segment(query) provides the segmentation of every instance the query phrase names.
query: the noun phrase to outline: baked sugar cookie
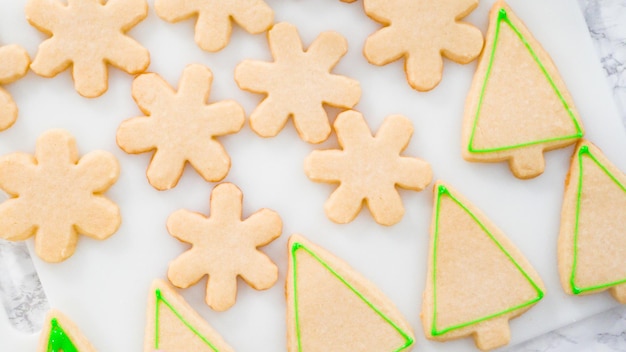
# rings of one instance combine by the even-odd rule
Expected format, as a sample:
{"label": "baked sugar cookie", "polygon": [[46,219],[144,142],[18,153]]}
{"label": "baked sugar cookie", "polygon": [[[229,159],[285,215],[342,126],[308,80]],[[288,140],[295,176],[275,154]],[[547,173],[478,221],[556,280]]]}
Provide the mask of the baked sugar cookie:
{"label": "baked sugar cookie", "polygon": [[570,169],[567,177],[561,216],[561,224],[558,245],[558,257],[559,271],[562,285],[567,294],[582,295],[608,290],[617,301],[626,304],[626,175],[607,159],[599,149],[587,140],[580,140],[572,157]]}
{"label": "baked sugar cookie", "polygon": [[56,0],[28,0],[25,11],[29,23],[50,37],[39,46],[38,52],[31,65],[31,69],[37,74],[46,77],[53,77],[71,66],[76,91],[82,96],[92,98],[102,95],[108,88],[108,63],[130,74],[136,74],[144,71],[150,63],[149,51],[125,34],[147,16],[148,6],[146,0],[71,0],[64,1]]}
{"label": "baked sugar cookie", "polygon": [[322,248],[297,235],[292,235],[289,240],[289,264],[286,282],[288,352],[311,351],[357,352],[362,351],[409,351],[414,342],[414,335],[411,327],[394,305],[377,287],[352,269],[349,265]]}
{"label": "baked sugar cookie", "polygon": [[[15,45],[7,45],[0,47],[0,85],[8,84],[13,82],[26,75],[30,61],[29,55],[22,47]],[[4,131],[13,125],[17,117],[18,109],[10,94],[0,86],[0,131]]]}
{"label": "baked sugar cookie", "polygon": [[206,352],[232,352],[233,350],[223,339],[172,287],[162,280],[154,280],[151,286],[147,303],[147,321],[145,331],[144,352],[165,351],[170,352],[183,351]]}
{"label": "baked sugar cookie", "polygon": [[216,137],[238,132],[243,126],[246,117],[243,108],[234,100],[207,103],[213,78],[212,72],[205,66],[194,64],[186,67],[181,78],[178,91],[174,91],[158,74],[150,73],[140,75],[133,81],[132,94],[134,99],[146,116],[133,118],[122,122],[117,132],[117,144],[127,153],[141,153],[155,150],[147,171],[147,177],[151,185],[159,190],[166,190],[175,187],[183,173],[185,165],[188,161],[205,180],[213,182],[222,180],[227,174],[230,168],[230,158],[221,144],[217,141]]}
{"label": "baked sugar cookie", "polygon": [[325,104],[336,107],[348,109],[354,107],[360,99],[361,91],[358,81],[331,73],[332,69],[347,52],[347,41],[337,32],[325,32],[319,35],[309,48],[305,51],[295,26],[288,23],[278,23],[268,33],[268,40],[274,61],[273,63],[245,60],[235,68],[235,80],[241,89],[268,95],[250,115],[250,127],[258,134],[264,137],[275,137],[284,127],[289,117],[293,117],[294,124],[301,138],[308,143],[320,143],[327,139],[331,132],[327,114],[324,108]]}
{"label": "baked sugar cookie", "polygon": [[543,152],[573,144],[583,135],[583,129],[573,100],[550,57],[520,20],[503,1],[497,1],[491,9],[485,49],[482,54],[466,102],[462,134],[462,155],[467,161],[496,162],[508,160],[511,170],[516,177],[526,179],[535,177],[542,173],[545,167]]}
{"label": "baked sugar cookie", "polygon": [[40,352],[95,352],[96,350],[73,322],[58,310],[52,309],[48,313],[45,319],[41,334],[40,335],[37,351]]}
{"label": "baked sugar cookie", "polygon": [[155,10],[158,16],[169,22],[176,22],[197,16],[195,28],[195,40],[199,47],[206,51],[215,52],[226,47],[230,39],[232,28],[231,20],[235,22],[250,34],[256,34],[261,33],[269,29],[273,23],[273,10],[262,0],[155,0]]}
{"label": "baked sugar cookie", "polygon": [[406,76],[410,86],[419,91],[427,91],[436,87],[443,77],[443,56],[459,63],[466,64],[477,58],[481,51],[483,44],[482,32],[475,27],[459,20],[468,15],[478,4],[478,0],[363,0],[366,15],[386,26],[367,38],[364,48],[364,55],[371,64],[382,65],[404,58]]}
{"label": "baked sugar cookie", "polygon": [[509,320],[522,314],[544,297],[545,289],[541,278],[522,254],[488,218],[455,190],[441,182],[436,182],[434,189],[434,206],[431,227],[431,238],[426,287],[424,293],[421,317],[426,338],[444,341],[472,335],[478,348],[488,350],[506,345],[510,339]]}
{"label": "baked sugar cookie", "polygon": [[12,241],[21,241],[35,235],[35,251],[40,258],[48,262],[60,262],[70,257],[76,249],[79,233],[95,239],[104,240],[116,232],[121,222],[120,210],[117,205],[102,194],[115,183],[119,175],[119,164],[113,155],[104,151],[93,151],[79,158],[75,140],[69,132],[62,130],[51,130],[42,134],[37,140],[35,154],[15,153],[0,157],[0,188],[9,194],[12,198],[0,204],[0,238]]}
{"label": "baked sugar cookie", "polygon": [[211,194],[211,214],[208,216],[182,209],[175,212],[167,219],[167,229],[171,235],[184,242],[191,243],[193,247],[171,262],[168,271],[168,278],[176,287],[185,288],[195,284],[207,275],[206,303],[214,310],[225,311],[235,304],[237,292],[237,279],[240,275],[246,283],[258,290],[268,289],[275,284],[278,278],[278,269],[271,259],[257,248],[268,244],[282,234],[282,222],[277,212],[263,208],[242,221],[242,193],[234,184],[224,183],[215,187]]}
{"label": "baked sugar cookie", "polygon": [[432,171],[428,163],[420,159],[400,155],[409,143],[413,130],[411,121],[402,115],[392,115],[386,118],[377,133],[373,136],[364,118],[359,112],[350,110],[340,114],[333,125],[337,133],[340,149],[322,150],[313,151],[306,159],[304,168],[307,176],[315,182],[339,183],[338,187],[331,195],[325,205],[326,214],[335,223],[348,223],[356,217],[365,203],[377,223],[390,226],[400,221],[404,214],[404,207],[396,187],[419,191],[426,187],[432,179]]}

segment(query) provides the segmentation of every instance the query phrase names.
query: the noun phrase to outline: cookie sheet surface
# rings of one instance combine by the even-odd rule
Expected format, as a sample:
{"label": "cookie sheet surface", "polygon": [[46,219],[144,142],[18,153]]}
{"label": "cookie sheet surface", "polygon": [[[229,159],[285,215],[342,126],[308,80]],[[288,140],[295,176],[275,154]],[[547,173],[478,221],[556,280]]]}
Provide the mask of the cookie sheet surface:
{"label": "cookie sheet surface", "polygon": [[[88,100],[75,93],[69,71],[49,80],[30,73],[23,80],[6,86],[21,109],[15,126],[0,134],[0,155],[19,150],[33,153],[36,137],[50,128],[65,128],[76,137],[80,153],[103,148],[121,160],[120,181],[106,194],[122,208],[122,227],[108,241],[98,242],[81,236],[75,255],[61,264],[50,264],[34,259],[52,306],[66,313],[100,351],[140,351],[144,334],[146,300],[151,280],[165,277],[168,263],[188,248],[166,233],[165,223],[169,214],[180,208],[206,213],[212,186],[188,167],[177,188],[160,193],[150,186],[144,174],[151,155],[127,155],[115,145],[115,132],[121,120],[142,115],[130,95],[132,77],[113,68],[109,71],[109,91],[97,99]],[[388,114],[402,113],[413,121],[415,133],[405,154],[420,157],[431,163],[435,179],[443,179],[461,192],[497,224],[527,257],[541,275],[547,287],[547,296],[527,313],[511,322],[512,345],[616,305],[608,294],[580,297],[567,297],[560,287],[556,264],[556,248],[563,184],[573,147],[546,153],[546,173],[528,182],[514,178],[506,164],[467,163],[461,157],[460,133],[464,102],[476,64],[460,65],[446,60],[442,83],[430,93],[417,93],[406,83],[402,61],[379,68],[368,63],[361,53],[365,38],[381,26],[364,15],[361,2],[346,4],[338,0],[306,1],[269,0],[277,22],[286,21],[296,24],[306,46],[323,30],[336,30],[348,39],[349,51],[334,71],[359,80],[364,92],[356,109],[363,112],[370,126],[376,130]],[[347,261],[390,297],[413,326],[417,338],[416,351],[474,351],[471,339],[442,343],[425,341],[419,316],[425,281],[432,199],[432,185],[423,192],[400,191],[407,211],[402,221],[393,227],[379,226],[365,209],[352,224],[336,225],[324,215],[323,204],[335,186],[310,182],[302,170],[305,157],[314,149],[336,147],[335,137],[317,147],[300,141],[291,122],[276,138],[264,139],[253,133],[247,124],[240,133],[220,138],[232,158],[232,168],[225,181],[233,182],[245,193],[244,217],[265,206],[278,212],[284,221],[284,235],[264,249],[279,266],[279,282],[269,290],[260,292],[240,283],[236,305],[222,314],[209,309],[204,302],[204,282],[182,292],[188,301],[237,351],[277,351],[286,349],[284,286],[287,264],[287,238],[292,233],[300,233]],[[620,168],[626,172],[626,135],[578,6],[569,0],[538,1],[510,0],[511,6],[552,56],[574,98],[589,138]],[[244,106],[248,117],[262,96],[240,91],[233,78],[234,66],[244,59],[271,60],[264,35],[250,35],[236,26],[230,44],[220,53],[207,53],[198,48],[193,39],[193,20],[170,24],[156,17],[151,0],[148,18],[129,33],[152,52],[149,71],[157,72],[172,85],[176,85],[184,67],[192,62],[209,66],[215,75],[210,101],[234,98]],[[0,42],[22,44],[33,57],[44,36],[28,24],[24,15],[24,1],[3,1],[0,13]],[[0,350],[34,350],[38,336],[23,336],[11,330],[0,308]],[[490,1],[484,1],[467,19],[485,32]]]}

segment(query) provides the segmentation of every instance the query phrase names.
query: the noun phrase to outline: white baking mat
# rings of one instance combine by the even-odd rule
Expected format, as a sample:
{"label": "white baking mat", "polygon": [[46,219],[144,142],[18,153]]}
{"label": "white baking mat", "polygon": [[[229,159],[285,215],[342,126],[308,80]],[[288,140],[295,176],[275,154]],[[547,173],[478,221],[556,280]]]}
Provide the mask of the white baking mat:
{"label": "white baking mat", "polygon": [[[147,290],[153,278],[165,278],[168,262],[189,248],[168,235],[164,224],[168,215],[180,207],[207,213],[211,184],[206,183],[189,167],[176,188],[162,193],[151,188],[144,175],[150,155],[126,155],[115,144],[115,131],[121,120],[142,114],[129,95],[132,77],[112,68],[109,91],[101,98],[89,100],[81,97],[74,91],[69,71],[49,80],[32,74],[8,87],[21,109],[18,121],[11,129],[0,134],[0,154],[16,151],[33,152],[36,136],[51,128],[64,127],[76,136],[81,154],[96,149],[107,149],[119,158],[122,168],[120,180],[107,194],[122,207],[123,224],[118,232],[104,243],[81,237],[75,255],[61,264],[52,265],[34,259],[52,306],[61,309],[76,322],[100,351],[138,351],[142,349]],[[464,66],[446,61],[443,81],[432,93],[416,93],[405,81],[402,61],[383,67],[370,66],[362,55],[363,42],[380,26],[365,15],[360,1],[348,5],[337,0],[269,0],[276,13],[276,20],[296,23],[307,46],[321,31],[334,29],[348,38],[350,50],[335,71],[360,80],[364,92],[357,109],[363,112],[371,127],[378,128],[385,116],[402,112],[414,122],[415,134],[405,154],[424,158],[432,164],[435,178],[447,181],[483,210],[519,247],[544,278],[548,295],[526,314],[511,323],[512,343],[517,343],[616,305],[607,294],[584,297],[568,297],[562,292],[557,275],[556,248],[563,183],[572,147],[548,153],[546,172],[535,180],[521,181],[512,176],[506,164],[469,164],[460,157],[460,134],[463,105],[476,63]],[[407,212],[401,223],[389,228],[375,224],[366,210],[352,223],[338,226],[324,217],[323,204],[334,186],[311,183],[303,173],[303,159],[316,147],[300,141],[290,123],[278,137],[266,140],[255,135],[247,125],[240,133],[221,139],[232,158],[232,168],[226,179],[242,188],[246,216],[264,206],[274,209],[284,218],[284,235],[265,249],[281,269],[278,283],[269,291],[257,292],[240,282],[236,306],[223,313],[212,312],[203,302],[204,281],[182,294],[237,351],[280,351],[286,349],[284,287],[287,264],[286,242],[289,234],[299,232],[338,255],[379,286],[394,301],[412,325],[417,336],[416,351],[474,351],[471,339],[446,343],[426,342],[419,317],[425,277],[432,186],[422,192],[401,191]],[[622,169],[626,170],[626,137],[577,3],[568,0],[536,1],[516,0],[510,4],[552,56],[572,94],[589,137]],[[270,60],[264,35],[251,36],[236,27],[230,45],[220,53],[205,53],[193,42],[193,21],[169,24],[156,17],[151,3],[149,18],[132,30],[131,35],[151,50],[151,68],[175,86],[184,67],[191,63],[206,63],[216,74],[210,101],[234,98],[244,105],[248,116],[262,97],[238,90],[233,78],[234,66],[244,58]],[[25,21],[23,1],[2,1],[0,15],[0,43],[22,43],[33,56],[44,36]],[[3,315],[0,319],[0,351],[32,351],[38,337],[20,335],[9,328]],[[491,1],[483,1],[468,19],[485,31]],[[321,147],[336,147],[334,137]]]}

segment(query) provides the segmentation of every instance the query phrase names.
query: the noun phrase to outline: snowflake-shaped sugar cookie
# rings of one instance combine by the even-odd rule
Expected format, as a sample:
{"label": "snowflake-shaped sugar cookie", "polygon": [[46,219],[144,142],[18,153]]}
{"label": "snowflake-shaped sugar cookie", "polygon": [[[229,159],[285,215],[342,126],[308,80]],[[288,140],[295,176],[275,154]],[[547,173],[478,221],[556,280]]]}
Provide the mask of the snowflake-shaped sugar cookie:
{"label": "snowflake-shaped sugar cookie", "polygon": [[14,153],[0,157],[0,188],[8,193],[12,198],[0,204],[0,238],[12,241],[20,241],[35,235],[35,251],[44,260],[50,262],[59,262],[65,260],[74,253],[79,233],[102,241],[112,235],[119,227],[121,220],[119,209],[117,205],[102,195],[117,180],[119,173],[119,164],[113,155],[104,151],[95,151],[79,158],[74,138],[65,130],[52,130],[43,134],[37,139],[35,156],[23,153]]}
{"label": "snowflake-shaped sugar cookie", "polygon": [[341,108],[352,108],[360,100],[361,90],[358,81],[342,76],[329,73],[347,51],[347,41],[336,32],[323,32],[304,52],[296,27],[287,23],[279,23],[268,32],[268,40],[275,63],[245,60],[237,66],[235,72],[235,79],[240,88],[251,92],[268,94],[267,96],[253,112],[250,117],[250,123],[253,130],[263,137],[272,137],[277,135],[285,125],[289,117],[293,116],[295,126],[301,138],[309,143],[319,143],[327,139],[331,131],[328,116],[322,104],[326,104]]}
{"label": "snowflake-shaped sugar cookie", "polygon": [[158,16],[169,22],[177,22],[198,15],[195,27],[195,41],[201,49],[211,52],[216,52],[226,47],[230,39],[232,28],[231,20],[237,23],[250,34],[256,34],[261,33],[269,29],[273,23],[274,14],[272,9],[262,0],[155,0],[155,10]]}
{"label": "snowflake-shaped sugar cookie", "polygon": [[407,146],[413,132],[412,124],[406,117],[399,115],[392,115],[386,118],[377,133],[373,137],[362,115],[355,111],[346,111],[339,115],[334,124],[341,149],[313,151],[305,160],[305,172],[309,178],[316,182],[339,183],[339,187],[335,190],[325,204],[326,215],[333,221],[339,223],[347,223],[353,220],[360,211],[364,200],[377,223],[384,225],[392,225],[400,221],[404,213],[404,208],[396,187],[420,191],[429,184],[432,178],[432,172],[429,164],[421,159],[399,155]]}
{"label": "snowflake-shaped sugar cookie", "polygon": [[482,50],[483,40],[480,30],[469,24],[458,21],[469,14],[478,4],[478,0],[364,0],[364,8],[369,17],[386,26],[369,37],[364,45],[364,54],[369,62],[376,65],[384,65],[405,57],[405,69],[408,82],[415,89],[421,91],[431,90],[441,81],[443,69],[442,55],[456,62],[464,64],[476,59]]}
{"label": "snowflake-shaped sugar cookie", "polygon": [[235,303],[237,290],[237,277],[241,276],[249,285],[258,290],[268,289],[277,281],[278,275],[277,266],[256,247],[264,246],[280,236],[282,229],[282,222],[277,213],[268,209],[261,209],[242,222],[242,193],[234,184],[224,183],[215,187],[211,195],[211,212],[210,217],[186,210],[178,210],[171,215],[167,222],[167,228],[171,235],[182,241],[192,244],[191,248],[169,264],[168,278],[175,286],[186,288],[198,282],[204,275],[208,275],[206,302],[212,308],[219,311],[227,310]]}
{"label": "snowflake-shaped sugar cookie", "polygon": [[184,69],[177,93],[161,77],[154,73],[142,74],[134,80],[132,88],[133,97],[141,109],[147,116],[133,118],[123,122],[117,131],[117,143],[127,153],[141,153],[156,150],[147,171],[148,180],[156,189],[164,190],[175,187],[183,172],[185,163],[189,162],[205,180],[214,182],[223,179],[228,173],[230,166],[230,158],[222,146],[215,137],[238,132],[242,128],[245,119],[243,107],[231,100],[208,104],[207,100],[209,96],[213,77],[211,71],[205,66],[194,64]]}
{"label": "snowflake-shaped sugar cookie", "polygon": [[[30,60],[27,52],[22,48],[16,45],[7,45],[0,47],[0,85],[11,83],[22,77],[27,73]],[[7,91],[0,87],[0,131],[6,130],[13,125],[17,117],[18,110],[16,105],[11,96]]]}
{"label": "snowflake-shaped sugar cookie", "polygon": [[26,16],[31,25],[52,37],[40,44],[38,52],[30,67],[36,74],[46,77],[53,77],[66,69],[71,65],[75,88],[80,95],[91,98],[100,96],[107,90],[108,84],[107,63],[131,74],[143,72],[148,66],[150,61],[148,50],[124,34],[147,16],[148,6],[146,0],[68,0],[66,5],[60,0],[29,0],[26,6]]}

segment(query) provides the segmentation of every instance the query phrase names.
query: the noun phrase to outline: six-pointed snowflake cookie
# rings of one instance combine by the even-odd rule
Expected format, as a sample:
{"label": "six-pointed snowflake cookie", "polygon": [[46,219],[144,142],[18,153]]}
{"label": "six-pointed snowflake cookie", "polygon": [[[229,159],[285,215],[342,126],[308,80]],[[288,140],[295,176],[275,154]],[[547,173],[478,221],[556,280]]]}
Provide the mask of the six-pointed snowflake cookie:
{"label": "six-pointed snowflake cookie", "polygon": [[287,23],[278,23],[268,33],[268,40],[275,63],[245,60],[237,66],[235,72],[235,80],[241,89],[257,93],[263,93],[268,95],[250,116],[250,123],[253,130],[263,137],[272,137],[277,135],[285,125],[289,117],[293,116],[295,126],[301,138],[309,143],[320,143],[327,139],[331,130],[324,104],[347,109],[354,107],[360,99],[361,91],[359,82],[344,76],[329,73],[347,51],[347,42],[340,34],[333,32],[323,32],[305,52],[295,26]]}
{"label": "six-pointed snowflake cookie", "polygon": [[223,179],[230,169],[230,158],[222,146],[215,137],[238,132],[243,126],[245,119],[243,108],[236,102],[231,100],[208,104],[207,100],[209,96],[212,80],[212,73],[207,67],[195,64],[185,68],[177,92],[172,89],[160,76],[154,73],[142,74],[134,80],[132,90],[133,97],[141,109],[147,116],[129,119],[121,124],[117,133],[117,143],[127,153],[140,153],[156,150],[147,171],[148,180],[156,189],[165,190],[175,186],[182,174],[186,162],[190,163],[205,180],[214,182]]}
{"label": "six-pointed snowflake cookie", "polygon": [[169,22],[178,22],[197,15],[195,30],[195,40],[199,47],[206,51],[215,52],[225,48],[229,41],[232,29],[231,20],[237,23],[250,34],[256,34],[261,33],[269,29],[273,23],[274,17],[273,11],[263,0],[155,0],[155,10],[158,16]]}
{"label": "six-pointed snowflake cookie", "polygon": [[183,209],[172,213],[167,222],[167,229],[171,235],[184,242],[192,244],[191,248],[169,264],[168,279],[177,287],[186,288],[196,283],[208,274],[206,301],[211,308],[220,311],[226,310],[235,304],[237,289],[237,277],[241,276],[249,285],[258,290],[269,289],[278,279],[278,267],[265,255],[256,248],[264,246],[280,236],[282,231],[282,221],[277,213],[268,209],[262,209],[242,221],[242,193],[234,184],[224,183],[215,187],[211,195],[211,212],[210,217]]}
{"label": "six-pointed snowflake cookie", "polygon": [[476,59],[482,50],[483,40],[480,30],[467,23],[459,22],[460,19],[468,15],[478,4],[478,0],[364,0],[365,11],[371,18],[386,26],[367,38],[364,48],[364,55],[371,64],[384,65],[404,57],[407,80],[414,89],[421,91],[431,90],[441,81],[443,69],[442,55],[456,62],[464,64]]}
{"label": "six-pointed snowflake cookie", "polygon": [[0,238],[12,241],[20,241],[35,235],[35,251],[44,260],[50,262],[59,262],[68,258],[74,253],[79,233],[102,241],[117,231],[121,221],[120,212],[117,205],[102,195],[117,180],[120,168],[116,158],[106,151],[95,151],[79,158],[75,140],[69,133],[63,130],[51,130],[41,135],[37,140],[35,156],[24,153],[14,153],[0,157],[0,188],[9,194],[12,198],[0,204]]}
{"label": "six-pointed snowflake cookie", "polygon": [[412,124],[406,117],[399,115],[391,115],[386,118],[374,137],[360,112],[350,110],[340,114],[334,124],[341,149],[313,151],[305,160],[305,172],[310,179],[317,182],[336,183],[340,184],[325,204],[326,215],[333,221],[339,223],[347,223],[353,220],[360,211],[364,200],[377,223],[384,225],[392,225],[400,221],[404,213],[404,208],[396,187],[420,191],[428,185],[432,178],[431,166],[426,162],[417,158],[401,156],[400,153],[407,147],[413,132]]}
{"label": "six-pointed snowflake cookie", "polygon": [[26,6],[26,16],[30,24],[52,37],[41,43],[37,54],[31,65],[31,69],[37,74],[46,77],[53,77],[66,69],[71,65],[75,88],[80,95],[91,98],[100,96],[107,90],[108,84],[107,63],[131,74],[136,74],[145,71],[150,62],[149,51],[129,37],[125,33],[145,18],[148,12],[148,6],[146,0],[109,0],[105,2],[101,0],[68,0],[66,5],[58,0],[29,0]]}
{"label": "six-pointed snowflake cookie", "polygon": [[[0,85],[11,83],[24,76],[27,72],[30,61],[28,54],[24,49],[16,45],[7,45],[0,47]],[[17,117],[18,109],[10,94],[0,86],[0,131],[6,130],[13,125]]]}

